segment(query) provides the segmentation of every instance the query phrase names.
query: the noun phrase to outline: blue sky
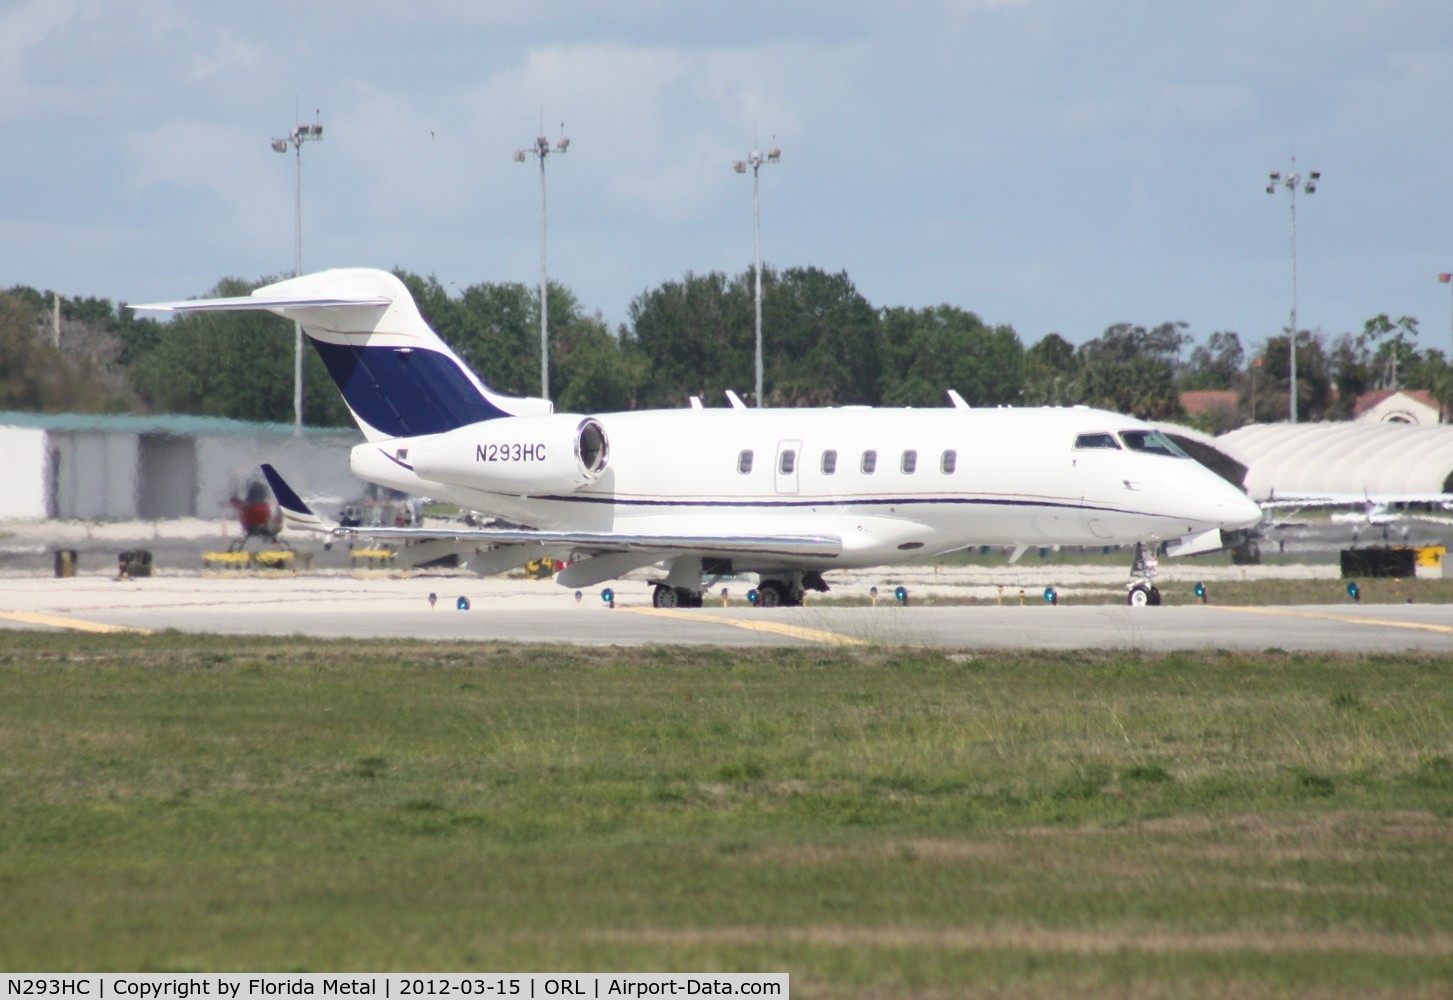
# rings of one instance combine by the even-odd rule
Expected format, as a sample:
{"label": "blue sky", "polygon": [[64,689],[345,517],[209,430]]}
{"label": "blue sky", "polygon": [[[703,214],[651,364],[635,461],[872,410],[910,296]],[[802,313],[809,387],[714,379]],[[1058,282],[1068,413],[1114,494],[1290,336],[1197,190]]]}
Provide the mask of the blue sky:
{"label": "blue sky", "polygon": [[755,145],[782,147],[782,163],[762,170],[762,253],[768,264],[845,270],[874,306],[958,305],[1015,328],[1027,345],[1052,330],[1079,344],[1118,322],[1186,321],[1197,340],[1230,329],[1253,345],[1286,325],[1290,297],[1288,196],[1264,192],[1269,169],[1321,169],[1320,190],[1297,198],[1299,320],[1334,337],[1380,312],[1419,318],[1423,344],[1451,350],[1453,295],[1435,276],[1452,268],[1453,7],[1444,0],[1233,0],[1204,4],[1141,0],[977,0],[896,3],[616,1],[199,3],[176,0],[0,0],[0,288],[20,284],[134,302],[202,295],[221,277],[291,273],[294,158],[273,153],[269,141],[319,108],[325,139],[303,149],[304,267],[401,266],[451,285],[538,279],[539,172],[510,155],[540,132],[571,137],[570,153],[549,160],[549,272],[615,328],[635,295],[690,272],[747,270],[752,260],[751,181],[730,168]]}

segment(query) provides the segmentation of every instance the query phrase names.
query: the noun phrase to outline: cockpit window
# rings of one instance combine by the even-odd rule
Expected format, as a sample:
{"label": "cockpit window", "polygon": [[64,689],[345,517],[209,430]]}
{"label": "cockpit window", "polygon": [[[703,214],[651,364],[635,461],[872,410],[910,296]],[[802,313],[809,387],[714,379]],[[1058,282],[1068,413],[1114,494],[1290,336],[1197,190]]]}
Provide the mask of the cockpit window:
{"label": "cockpit window", "polygon": [[1075,441],[1075,449],[1102,449],[1119,450],[1120,446],[1115,439],[1113,435],[1107,432],[1092,432],[1078,435]]}
{"label": "cockpit window", "polygon": [[1159,431],[1151,430],[1126,430],[1120,432],[1120,437],[1127,449],[1134,451],[1180,458],[1190,457],[1167,436]]}

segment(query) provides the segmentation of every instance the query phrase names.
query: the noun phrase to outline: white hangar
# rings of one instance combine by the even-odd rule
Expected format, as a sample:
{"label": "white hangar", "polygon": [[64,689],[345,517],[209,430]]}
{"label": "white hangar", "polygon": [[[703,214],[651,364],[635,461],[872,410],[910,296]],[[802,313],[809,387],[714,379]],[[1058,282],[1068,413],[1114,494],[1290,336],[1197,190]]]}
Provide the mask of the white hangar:
{"label": "white hangar", "polygon": [[0,412],[0,453],[7,458],[7,481],[0,490],[0,517],[105,520],[156,520],[185,517],[215,517],[251,478],[260,477],[259,464],[269,462],[279,467],[307,493],[353,498],[361,494],[364,486],[348,469],[349,449],[362,440],[356,429],[308,429],[296,436],[291,424],[259,424],[221,418],[190,416],[134,416]]}

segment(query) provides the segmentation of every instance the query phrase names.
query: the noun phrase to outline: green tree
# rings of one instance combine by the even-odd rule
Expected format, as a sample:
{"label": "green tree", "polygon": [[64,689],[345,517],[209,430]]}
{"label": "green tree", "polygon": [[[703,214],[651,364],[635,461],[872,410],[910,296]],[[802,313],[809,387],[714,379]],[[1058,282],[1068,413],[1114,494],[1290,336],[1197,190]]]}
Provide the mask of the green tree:
{"label": "green tree", "polygon": [[1428,390],[1441,407],[1445,415],[1453,410],[1453,367],[1443,353],[1436,349],[1428,349],[1420,353],[1408,377],[1408,385]]}
{"label": "green tree", "polygon": [[1213,333],[1205,344],[1194,347],[1180,379],[1180,387],[1184,390],[1233,390],[1238,388],[1244,376],[1245,352],[1238,335],[1234,332],[1217,331]]}
{"label": "green tree", "polygon": [[[677,407],[694,394],[706,400],[719,400],[725,389],[734,389],[746,397],[754,383],[754,344],[752,295],[749,284],[740,279],[730,282],[721,271],[699,275],[688,272],[682,280],[669,282],[635,297],[628,309],[629,326],[622,331],[621,347],[639,360],[635,369],[642,377],[637,402],[644,407]],[[764,270],[764,284],[773,280],[772,272]]]}
{"label": "green tree", "polygon": [[1000,405],[1018,401],[1024,388],[1024,350],[1012,326],[987,327],[976,315],[953,306],[943,305],[924,309],[889,308],[882,312],[883,364],[881,399],[885,405],[922,406],[944,406],[946,389],[955,389],[972,405]]}
{"label": "green tree", "polygon": [[[1303,330],[1297,340],[1298,421],[1319,421],[1334,416],[1331,368],[1322,334]],[[1256,395],[1254,419],[1262,422],[1286,420],[1289,414],[1290,359],[1287,336],[1268,338],[1260,354],[1261,364],[1256,375]]]}
{"label": "green tree", "polygon": [[1102,336],[1081,346],[1077,353],[1082,365],[1085,403],[1151,420],[1175,419],[1182,415],[1177,388],[1177,378],[1180,351],[1189,338],[1184,334],[1185,324],[1168,322],[1150,329],[1121,323],[1108,328]]}
{"label": "green tree", "polygon": [[880,323],[877,312],[857,290],[845,272],[830,274],[813,267],[790,268],[769,284],[764,277],[764,349],[766,373],[764,390],[772,406],[817,406],[879,403],[882,364]]}
{"label": "green tree", "polygon": [[1418,335],[1418,321],[1412,317],[1402,316],[1394,323],[1385,312],[1365,321],[1363,333],[1366,342],[1373,347],[1373,369],[1376,373],[1377,388],[1396,390],[1401,387],[1405,374],[1415,365],[1417,352],[1413,344]]}
{"label": "green tree", "polygon": [[[160,412],[182,413],[284,423],[293,422],[295,332],[292,323],[270,314],[257,312],[209,312],[183,315],[159,327],[156,337],[134,338],[135,358],[130,367],[130,379],[149,409]],[[311,426],[335,426],[351,423],[339,393],[315,351],[304,349],[304,422]],[[220,281],[207,297],[241,296],[278,279],[268,278],[253,282],[233,278]]]}
{"label": "green tree", "polygon": [[581,319],[562,330],[552,346],[552,369],[557,409],[564,412],[596,413],[632,409],[636,404],[637,392],[645,377],[643,358],[626,350],[598,319]]}
{"label": "green tree", "polygon": [[[541,383],[540,373],[539,297],[537,289],[518,282],[474,284],[465,289],[454,311],[457,322],[446,337],[465,362],[492,388],[511,395],[539,396]],[[549,290],[549,331],[552,348],[561,327],[573,321],[575,310],[573,295],[567,296],[562,288],[552,283]]]}
{"label": "green tree", "polygon": [[1083,366],[1073,346],[1057,333],[1049,333],[1024,352],[1024,384],[1023,401],[1030,405],[1070,405],[1083,402]]}
{"label": "green tree", "polygon": [[[468,285],[456,299],[433,277],[423,278],[405,271],[395,271],[414,298],[426,322],[492,390],[510,396],[539,396],[541,387],[540,366],[539,301],[538,288],[517,282]],[[551,369],[551,397],[559,401],[555,368],[559,360],[559,344],[573,326],[587,321],[573,291],[552,281],[548,287],[548,317]]]}
{"label": "green tree", "polygon": [[[121,370],[114,363],[118,341],[104,323],[84,317],[81,309],[67,317],[63,301],[62,347],[56,348],[50,293],[43,295],[27,288],[18,288],[0,295],[0,408],[53,412],[114,412],[126,410],[133,402]],[[104,318],[114,324],[114,313],[105,302]],[[104,300],[86,300],[81,304],[94,306]]]}
{"label": "green tree", "polygon": [[[1365,333],[1356,335],[1344,333],[1332,344],[1328,354],[1328,366],[1335,390],[1334,399],[1329,408],[1329,416],[1338,419],[1348,419],[1357,398],[1375,388],[1375,375],[1371,350]],[[1281,349],[1285,350],[1285,338],[1280,341]]]}

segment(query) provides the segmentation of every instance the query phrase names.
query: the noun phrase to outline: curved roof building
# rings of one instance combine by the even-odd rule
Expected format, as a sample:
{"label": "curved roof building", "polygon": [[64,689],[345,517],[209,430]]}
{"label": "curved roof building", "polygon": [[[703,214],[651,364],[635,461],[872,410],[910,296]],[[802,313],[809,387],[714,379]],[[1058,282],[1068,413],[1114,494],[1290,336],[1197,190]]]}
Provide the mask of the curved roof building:
{"label": "curved roof building", "polygon": [[1320,493],[1438,493],[1453,491],[1453,425],[1418,426],[1398,423],[1334,422],[1311,424],[1259,424],[1243,427],[1215,438],[1216,447],[1247,467],[1244,484],[1249,497],[1259,501],[1283,494]]}

